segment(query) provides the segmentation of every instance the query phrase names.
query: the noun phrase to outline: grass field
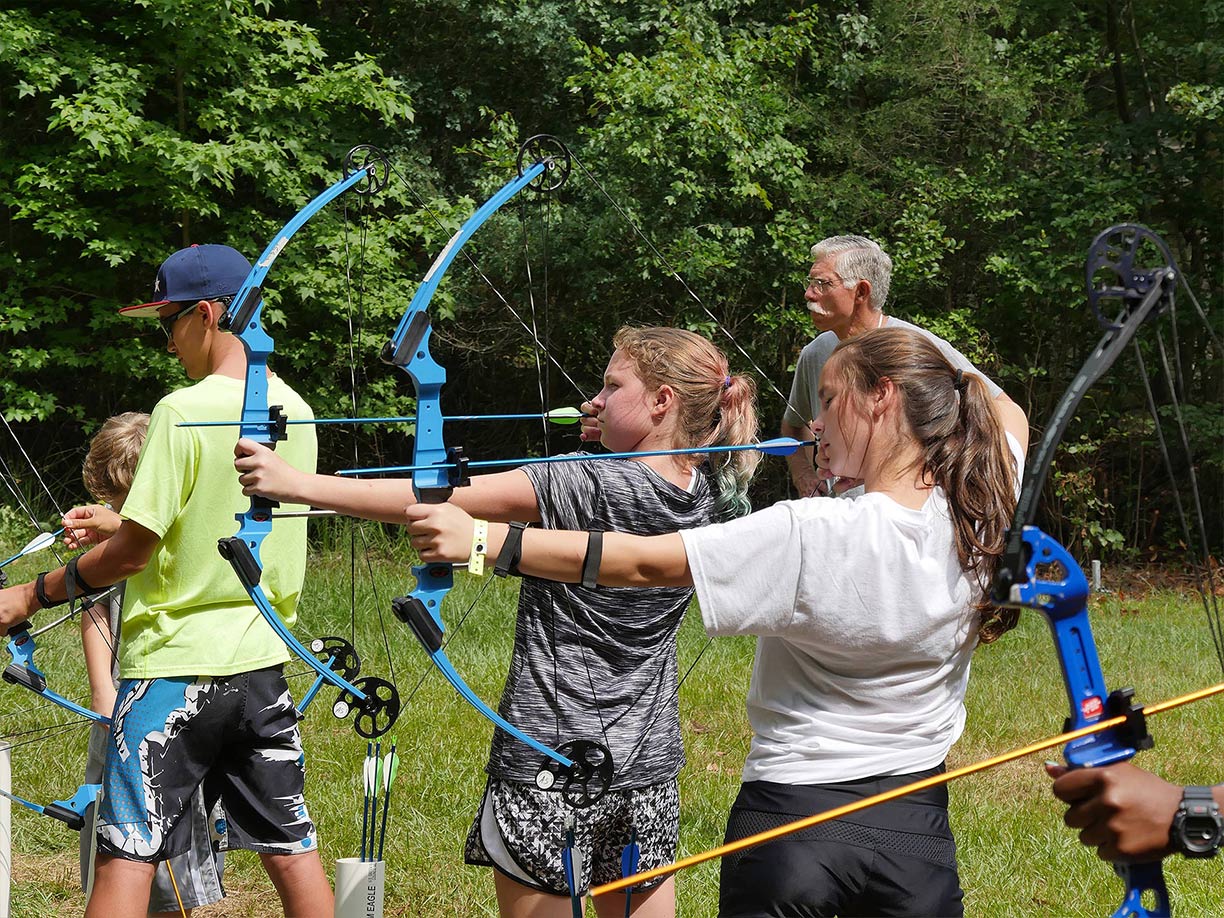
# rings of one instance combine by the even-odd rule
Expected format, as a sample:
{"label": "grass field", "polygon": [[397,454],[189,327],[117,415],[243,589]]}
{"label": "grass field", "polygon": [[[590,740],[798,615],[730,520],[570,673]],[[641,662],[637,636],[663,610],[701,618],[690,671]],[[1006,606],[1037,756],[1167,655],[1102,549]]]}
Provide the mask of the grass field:
{"label": "grass field", "polygon": [[[363,657],[363,675],[393,676],[405,697],[425,675],[394,730],[403,762],[393,795],[385,858],[387,862],[387,915],[420,918],[497,915],[490,873],[462,865],[461,846],[483,784],[483,769],[491,728],[427,665],[415,639],[389,613],[390,599],[411,586],[406,564],[383,545],[358,571],[356,645]],[[1037,755],[952,785],[952,813],[969,916],[1104,916],[1120,903],[1122,887],[1107,865],[1079,845],[1062,821]],[[689,758],[682,782],[681,854],[693,854],[719,843],[749,739],[743,706],[753,649],[750,639],[713,641],[682,689],[681,707]],[[1133,685],[1143,702],[1155,701],[1222,680],[1197,596],[1167,586],[1148,589],[1132,576],[1129,589],[1104,595],[1093,604],[1094,624],[1109,684]],[[1067,707],[1047,630],[1038,617],[1026,614],[1019,629],[976,655],[968,700],[968,727],[948,762],[954,767],[1031,742],[1059,730]],[[321,698],[303,724],[309,766],[307,796],[329,869],[336,858],[357,855],[361,830],[361,765],[367,743],[328,712],[330,698]],[[48,738],[24,732],[66,720],[62,713],[17,687],[0,686],[1,731],[13,744],[13,791],[40,802],[70,794],[80,782],[87,731],[78,725]],[[77,916],[84,910],[76,880],[76,835],[50,820],[13,807],[13,916]],[[1211,700],[1163,715],[1150,724],[1158,745],[1137,760],[1177,782],[1212,783],[1224,779],[1224,700]],[[448,652],[480,696],[496,704],[510,650],[516,583],[496,581],[477,605]],[[350,634],[349,556],[338,551],[313,558],[297,635]],[[1177,916],[1224,916],[1224,860],[1189,862],[1172,858],[1166,869]],[[232,896],[220,906],[197,911],[201,917],[277,915],[278,902],[253,855],[230,854],[226,877]],[[40,662],[54,687],[75,700],[85,700],[77,630],[70,624],[47,634],[40,642]],[[682,873],[678,885],[680,915],[701,918],[717,913],[717,863]],[[452,626],[475,595],[479,583],[461,574],[443,617]],[[680,643],[682,671],[707,641],[691,613]],[[15,582],[37,568],[13,566]],[[304,692],[308,679],[294,678],[295,692]]]}

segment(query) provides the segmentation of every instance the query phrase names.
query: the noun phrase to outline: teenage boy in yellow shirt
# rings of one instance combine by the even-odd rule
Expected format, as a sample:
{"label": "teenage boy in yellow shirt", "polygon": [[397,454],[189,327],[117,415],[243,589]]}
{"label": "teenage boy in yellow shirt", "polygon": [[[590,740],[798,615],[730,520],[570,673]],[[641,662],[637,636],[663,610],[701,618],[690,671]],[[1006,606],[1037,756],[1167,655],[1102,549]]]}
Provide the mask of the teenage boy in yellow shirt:
{"label": "teenage boy in yellow shirt", "polygon": [[[250,506],[232,472],[234,433],[229,428],[178,427],[181,421],[227,420],[240,416],[247,359],[240,340],[218,327],[226,305],[251,269],[248,260],[229,246],[199,245],[178,251],[161,265],[154,289],[157,301],[119,310],[124,315],[157,317],[168,337],[168,348],[196,384],[168,394],[156,405],[117,533],[61,568],[0,592],[0,627],[7,628],[67,599],[66,576],[75,578],[77,594],[127,580],[119,664],[121,680],[104,771],[95,883],[86,918],[144,918],[155,864],[188,849],[191,796],[202,783],[208,800],[220,798],[227,813],[227,847],[257,851],[289,916],[332,916],[333,899],[304,799],[304,761],[296,712],[281,670],[291,654],[250,600],[232,568],[217,552],[217,540],[236,531],[235,515]],[[305,521],[282,520],[262,544],[263,590],[286,624],[292,626],[305,572]],[[311,425],[294,426],[278,451],[295,467],[313,473],[318,449]],[[308,405],[280,379],[269,374],[269,400],[294,418],[312,418]]]}

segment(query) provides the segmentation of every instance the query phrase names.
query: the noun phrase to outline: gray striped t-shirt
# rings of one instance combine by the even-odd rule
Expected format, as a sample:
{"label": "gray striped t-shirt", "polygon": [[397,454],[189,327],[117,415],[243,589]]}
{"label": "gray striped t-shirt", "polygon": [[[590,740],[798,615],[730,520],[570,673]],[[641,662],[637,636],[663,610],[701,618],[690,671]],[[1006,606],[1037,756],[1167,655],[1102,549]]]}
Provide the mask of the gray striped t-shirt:
{"label": "gray striped t-shirt", "polygon": [[[613,759],[615,789],[637,787],[674,779],[685,762],[678,716],[676,636],[693,591],[689,588],[587,588],[524,577],[521,586],[513,654],[499,713],[531,735],[549,745],[585,738],[608,745]],[[631,532],[650,536],[712,523],[715,505],[710,483],[704,471],[694,475],[691,491],[674,486],[641,461],[609,459],[523,467],[535,489],[544,528]],[[543,761],[541,755],[502,731],[495,731],[487,772],[497,779],[532,782]]]}

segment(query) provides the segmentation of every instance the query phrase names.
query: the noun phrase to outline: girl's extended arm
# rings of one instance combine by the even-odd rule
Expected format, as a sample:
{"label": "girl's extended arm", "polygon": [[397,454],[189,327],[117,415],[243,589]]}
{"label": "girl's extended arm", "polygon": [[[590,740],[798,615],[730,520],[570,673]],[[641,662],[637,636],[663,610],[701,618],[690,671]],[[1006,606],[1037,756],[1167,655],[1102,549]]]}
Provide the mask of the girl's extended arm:
{"label": "girl's extended arm", "polygon": [[[349,479],[331,475],[306,473],[294,468],[267,446],[243,438],[235,446],[235,464],[245,496],[257,494],[279,501],[304,504],[350,516],[390,523],[403,523],[402,507],[416,502],[409,479]],[[538,521],[540,517],[534,489],[524,472],[514,471],[473,477],[470,484],[454,490],[449,501],[485,518],[499,520]]]}
{"label": "girl's extended arm", "polygon": [[[602,552],[597,582],[606,586],[692,586],[692,577],[684,544],[678,532],[648,537],[611,532],[603,534]],[[468,559],[472,549],[473,523],[470,514],[452,504],[410,505],[404,511],[410,530],[412,543],[424,560],[457,562]],[[532,529],[522,532],[522,552],[517,566],[520,573],[538,578],[571,583],[580,582],[590,536],[584,532]],[[510,527],[500,523],[490,523],[487,558],[496,560],[504,545]]]}

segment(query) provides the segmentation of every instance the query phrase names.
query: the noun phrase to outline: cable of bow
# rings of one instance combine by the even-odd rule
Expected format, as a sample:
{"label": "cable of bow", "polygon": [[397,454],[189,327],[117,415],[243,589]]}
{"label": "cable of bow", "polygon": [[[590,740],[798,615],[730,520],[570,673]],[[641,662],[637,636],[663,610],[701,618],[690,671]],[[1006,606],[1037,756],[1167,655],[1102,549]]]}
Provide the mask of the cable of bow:
{"label": "cable of bow", "polygon": [[[385,187],[388,165],[381,152],[369,146],[360,146],[349,152],[343,177],[308,203],[276,234],[252,268],[221,319],[221,326],[237,336],[246,350],[247,364],[239,435],[272,448],[287,436],[282,406],[269,406],[267,361],[275,345],[262,320],[262,287],[271,267],[297,231],[330,202],[351,189],[360,194],[373,194]],[[279,502],[253,495],[249,509],[235,516],[240,526],[235,535],[218,541],[219,552],[231,564],[256,608],[288,648],[315,672],[316,679],[299,710],[312,700],[324,683],[340,690],[332,712],[341,719],[355,710],[354,729],[366,738],[380,736],[392,727],[400,711],[398,692],[390,682],[376,677],[353,678],[355,667],[337,667],[336,646],[306,648],[286,627],[260,585],[262,574],[260,548],[272,529],[272,510]],[[350,664],[355,658],[344,651],[340,659]]]}
{"label": "cable of bow", "polygon": [[[447,447],[444,440],[440,395],[447,373],[430,352],[432,328],[428,307],[450,264],[476,232],[507,202],[529,185],[541,193],[557,189],[569,173],[569,161],[565,146],[551,138],[538,137],[523,148],[531,152],[530,161],[520,155],[519,172],[473,213],[448,242],[431,265],[381,355],[383,361],[404,370],[412,381],[417,402],[413,457],[412,487],[417,500],[429,503],[443,502],[467,480],[467,458],[459,447]],[[607,747],[589,740],[574,740],[554,749],[507,721],[482,700],[460,675],[445,651],[442,604],[453,585],[452,564],[422,564],[411,568],[417,584],[408,595],[393,600],[393,611],[398,619],[409,626],[438,670],[469,705],[499,728],[543,755],[546,760],[537,773],[536,782],[541,789],[551,789],[561,780],[561,792],[569,802],[583,806],[595,801],[606,790],[613,767]]]}
{"label": "cable of bow", "polygon": [[[69,612],[34,632],[27,621],[8,629],[6,647],[10,660],[0,676],[8,683],[22,686],[48,701],[89,721],[109,724],[109,718],[74,702],[49,687],[46,674],[35,662],[37,647],[36,637],[79,615],[96,603],[107,602],[114,593],[113,587],[92,596],[76,595],[75,583],[70,576],[66,582],[69,590]],[[0,460],[5,486],[24,514],[39,534],[20,551],[0,564],[0,588],[8,579],[1,568],[25,555],[49,549],[61,566],[65,562],[55,545],[55,538],[63,529],[53,533],[45,532],[33,508],[16,486],[16,478],[7,464]],[[57,513],[63,516],[63,511],[6,417],[0,417],[6,429]],[[106,641],[113,661],[117,652],[112,638]]]}

